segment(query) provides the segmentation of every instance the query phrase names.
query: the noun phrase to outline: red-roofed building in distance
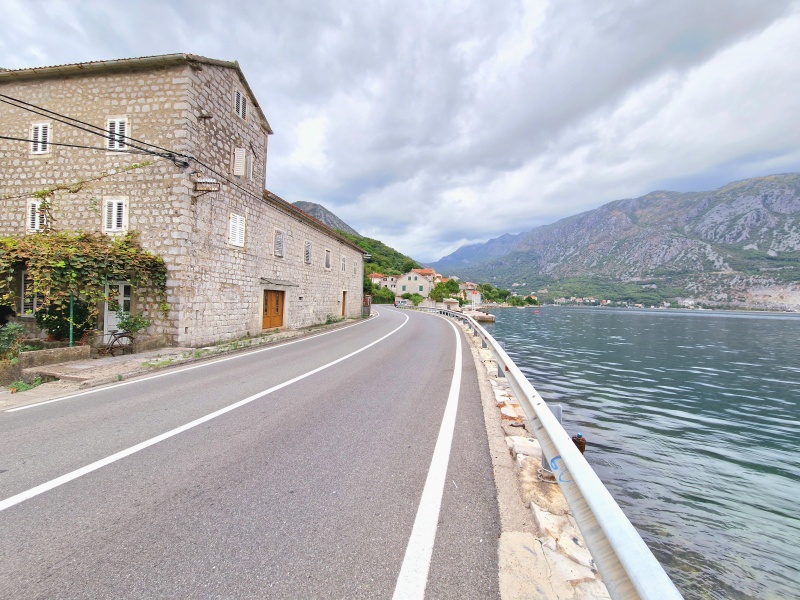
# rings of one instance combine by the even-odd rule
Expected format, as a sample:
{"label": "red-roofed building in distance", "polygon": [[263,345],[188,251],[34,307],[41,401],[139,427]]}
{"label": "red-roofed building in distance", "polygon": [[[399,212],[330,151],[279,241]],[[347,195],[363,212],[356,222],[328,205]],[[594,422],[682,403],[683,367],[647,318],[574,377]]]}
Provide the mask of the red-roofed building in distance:
{"label": "red-roofed building in distance", "polygon": [[371,283],[381,288],[388,288],[392,290],[392,291],[396,291],[398,277],[393,275],[386,275],[379,273],[372,273],[368,277]]}

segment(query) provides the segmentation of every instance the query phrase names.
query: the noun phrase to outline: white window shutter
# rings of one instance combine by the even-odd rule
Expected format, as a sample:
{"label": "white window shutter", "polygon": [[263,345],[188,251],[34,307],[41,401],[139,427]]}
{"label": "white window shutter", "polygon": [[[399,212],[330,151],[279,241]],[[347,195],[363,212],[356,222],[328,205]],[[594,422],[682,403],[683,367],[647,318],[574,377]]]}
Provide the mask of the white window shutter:
{"label": "white window shutter", "polygon": [[38,123],[31,126],[31,152],[34,154],[41,154],[49,152],[49,123]]}
{"label": "white window shutter", "polygon": [[306,242],[305,247],[305,249],[304,260],[306,264],[310,264],[311,262],[311,253],[312,247],[311,242]]}
{"label": "white window shutter", "polygon": [[39,228],[39,221],[40,207],[39,202],[35,201],[29,201],[28,223],[28,227],[29,231],[37,231]]}
{"label": "white window shutter", "polygon": [[114,226],[114,220],[115,200],[106,200],[105,207],[105,227],[106,231],[112,231]]}
{"label": "white window shutter", "polygon": [[32,128],[31,137],[31,150],[34,154],[39,152],[39,138],[40,134],[38,125],[34,125]]}
{"label": "white window shutter", "polygon": [[104,231],[109,232],[121,232],[127,230],[127,202],[125,198],[107,198],[104,203]]}
{"label": "white window shutter", "polygon": [[284,232],[280,230],[276,230],[274,238],[274,255],[280,257],[284,257]]}
{"label": "white window shutter", "polygon": [[233,171],[234,176],[245,176],[245,148],[235,148],[234,150]]}
{"label": "white window shutter", "polygon": [[126,120],[122,119],[118,121],[118,132],[117,149],[125,149],[126,145],[125,139],[127,135],[127,124]]}
{"label": "white window shutter", "polygon": [[121,150],[125,149],[127,145],[125,139],[128,133],[127,126],[127,119],[124,118],[120,119],[108,119],[107,144],[107,149],[112,150]]}
{"label": "white window shutter", "polygon": [[240,247],[244,247],[245,233],[245,218],[241,215],[235,213],[231,213],[229,227],[229,238],[231,244]]}
{"label": "white window shutter", "polygon": [[115,213],[114,217],[115,223],[115,229],[120,231],[124,229],[124,201],[118,200],[115,204]]}
{"label": "white window shutter", "polygon": [[109,120],[108,125],[108,133],[107,148],[111,150],[116,149],[116,140],[117,122],[114,120]]}
{"label": "white window shutter", "polygon": [[234,90],[234,103],[235,113],[243,119],[246,119],[247,113],[247,105],[246,98],[243,93],[238,90]]}

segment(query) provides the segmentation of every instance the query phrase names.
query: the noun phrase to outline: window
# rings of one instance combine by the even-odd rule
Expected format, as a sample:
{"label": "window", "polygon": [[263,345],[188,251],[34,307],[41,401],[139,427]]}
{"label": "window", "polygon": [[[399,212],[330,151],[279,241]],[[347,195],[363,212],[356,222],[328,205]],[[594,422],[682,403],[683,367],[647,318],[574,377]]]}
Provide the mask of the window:
{"label": "window", "polygon": [[402,291],[405,292],[406,290],[406,286],[404,286],[406,285],[402,286]]}
{"label": "window", "polygon": [[280,230],[276,229],[274,233],[274,255],[278,257],[284,257],[285,245],[285,239],[284,232]]}
{"label": "window", "polygon": [[128,230],[128,211],[127,206],[128,202],[126,197],[117,197],[113,198],[106,198],[104,204],[104,220],[103,231],[107,233],[124,232]]}
{"label": "window", "polygon": [[330,271],[331,267],[331,251],[327,249],[326,248],[325,255],[325,269]]}
{"label": "window", "polygon": [[41,200],[28,200],[28,205],[26,217],[26,233],[35,232],[44,230],[47,226],[46,214],[42,211]]}
{"label": "window", "polygon": [[247,110],[247,103],[246,98],[242,92],[238,90],[234,90],[234,109],[236,114],[241,118],[246,120]]}
{"label": "window", "polygon": [[312,245],[310,241],[306,241],[305,243],[304,260],[305,264],[311,264],[311,257]]}
{"label": "window", "polygon": [[341,269],[342,273],[346,273],[346,259],[343,255],[341,258]]}
{"label": "window", "polygon": [[423,290],[423,286],[420,285],[419,287],[419,291],[422,292]]}
{"label": "window", "polygon": [[229,244],[240,247],[244,247],[245,243],[245,217],[235,213],[231,213],[229,221]]}
{"label": "window", "polygon": [[107,149],[114,151],[124,150],[127,148],[126,139],[128,136],[129,130],[127,118],[109,118],[107,121]]}
{"label": "window", "polygon": [[417,281],[418,279],[418,277],[416,276],[414,276],[414,280]]}
{"label": "window", "polygon": [[357,261],[354,261],[353,268],[353,274],[356,275],[357,275],[357,265],[358,265]]}
{"label": "window", "polygon": [[232,167],[233,175],[236,176],[244,177],[246,173],[246,155],[245,148],[237,148],[239,147],[233,149]]}
{"label": "window", "polygon": [[50,147],[50,123],[39,123],[32,125],[30,138],[31,140],[31,154],[42,154],[49,153]]}
{"label": "window", "polygon": [[27,271],[23,271],[22,274],[20,299],[21,297],[20,315],[26,317],[31,317],[35,314],[42,299],[38,294],[34,293],[33,281],[29,276]]}

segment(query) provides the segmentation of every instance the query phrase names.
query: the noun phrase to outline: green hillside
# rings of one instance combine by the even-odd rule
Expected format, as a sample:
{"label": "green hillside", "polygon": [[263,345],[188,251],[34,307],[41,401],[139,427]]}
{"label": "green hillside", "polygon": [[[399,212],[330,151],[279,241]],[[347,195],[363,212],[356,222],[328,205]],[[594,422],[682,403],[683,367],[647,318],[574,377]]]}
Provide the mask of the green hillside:
{"label": "green hillside", "polygon": [[[338,229],[338,233],[360,247],[366,253],[371,254],[371,259],[364,263],[364,291],[371,294],[375,294],[368,276],[373,273],[381,273],[385,275],[399,275],[421,266],[417,261],[397,251],[378,240],[354,235]],[[391,294],[392,301],[395,295]]]}

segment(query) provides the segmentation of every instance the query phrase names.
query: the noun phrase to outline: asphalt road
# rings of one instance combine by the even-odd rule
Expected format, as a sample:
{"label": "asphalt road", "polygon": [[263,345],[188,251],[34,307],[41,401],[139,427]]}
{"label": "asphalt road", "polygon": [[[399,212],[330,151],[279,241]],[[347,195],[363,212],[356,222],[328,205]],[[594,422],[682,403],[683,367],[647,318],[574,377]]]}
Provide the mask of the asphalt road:
{"label": "asphalt road", "polygon": [[[0,414],[0,598],[420,598],[423,588],[426,598],[498,598],[497,561],[498,509],[474,363],[460,331],[439,316],[379,307],[378,317],[313,337],[161,373],[51,403]],[[412,584],[397,587],[401,568]],[[420,510],[424,488],[428,504]]]}

